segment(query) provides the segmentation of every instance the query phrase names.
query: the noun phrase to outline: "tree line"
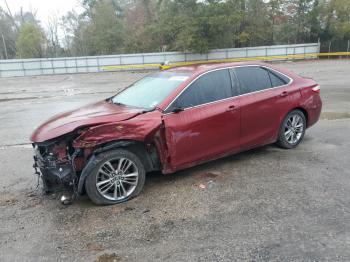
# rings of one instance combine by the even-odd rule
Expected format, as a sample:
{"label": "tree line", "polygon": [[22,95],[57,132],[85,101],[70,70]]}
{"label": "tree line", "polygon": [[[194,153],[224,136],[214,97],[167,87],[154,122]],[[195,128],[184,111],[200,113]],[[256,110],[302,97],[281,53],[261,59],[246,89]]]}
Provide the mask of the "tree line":
{"label": "tree line", "polygon": [[81,5],[84,11],[78,14],[74,9],[61,17],[52,15],[44,28],[41,21],[36,18],[35,12],[21,12],[12,14],[10,9],[4,8],[0,9],[0,55],[2,59],[44,57],[102,55],[128,53],[172,51],[189,51],[205,53],[210,49],[296,43],[317,42],[323,43],[332,41],[332,48],[346,51],[348,41],[350,37],[350,0],[344,0],[163,0],[82,0]]}

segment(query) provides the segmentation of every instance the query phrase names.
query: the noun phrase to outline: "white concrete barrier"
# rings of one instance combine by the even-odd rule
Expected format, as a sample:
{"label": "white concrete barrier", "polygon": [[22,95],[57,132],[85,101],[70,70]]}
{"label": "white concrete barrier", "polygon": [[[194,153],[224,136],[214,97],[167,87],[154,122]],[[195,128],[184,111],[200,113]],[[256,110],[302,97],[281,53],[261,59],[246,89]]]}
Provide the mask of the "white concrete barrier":
{"label": "white concrete barrier", "polygon": [[243,58],[262,56],[279,56],[292,55],[315,54],[319,53],[320,48],[318,43],[312,43],[308,44],[281,45],[271,46],[267,46],[240,48],[220,49],[212,50],[207,54],[200,54],[177,52],[149,53],[115,55],[103,56],[75,57],[50,58],[34,59],[22,59],[0,60],[0,77],[28,76],[35,75],[69,74],[76,73],[102,72],[104,67],[112,66],[152,64],[161,63],[165,61],[176,62],[180,62],[204,60]]}

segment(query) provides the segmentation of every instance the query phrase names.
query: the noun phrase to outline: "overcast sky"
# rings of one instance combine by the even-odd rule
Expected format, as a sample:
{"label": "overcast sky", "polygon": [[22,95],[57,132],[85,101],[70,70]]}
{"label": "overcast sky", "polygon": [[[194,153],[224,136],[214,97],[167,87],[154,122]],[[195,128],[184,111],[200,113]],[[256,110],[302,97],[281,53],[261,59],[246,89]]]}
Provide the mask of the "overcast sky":
{"label": "overcast sky", "polygon": [[[42,21],[42,26],[46,27],[47,22],[50,15],[54,13],[59,17],[63,15],[72,9],[76,9],[79,14],[80,9],[79,8],[79,0],[6,0],[11,10],[12,14],[19,12],[21,7],[23,8],[23,11],[34,10],[32,11],[37,11],[37,18]],[[0,0],[0,5],[6,10],[5,0]]]}

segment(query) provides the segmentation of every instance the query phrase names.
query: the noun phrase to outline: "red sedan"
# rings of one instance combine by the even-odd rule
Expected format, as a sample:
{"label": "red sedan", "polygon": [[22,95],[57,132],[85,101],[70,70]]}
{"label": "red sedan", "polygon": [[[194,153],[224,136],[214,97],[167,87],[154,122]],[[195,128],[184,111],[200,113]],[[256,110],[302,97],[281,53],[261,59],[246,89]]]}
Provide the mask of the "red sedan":
{"label": "red sedan", "polygon": [[31,137],[35,151],[34,166],[43,179],[44,191],[51,192],[58,184],[69,185],[77,195],[86,192],[92,201],[97,204],[114,204],[129,200],[139,194],[143,188],[147,171],[161,171],[165,174],[174,172],[228,155],[253,148],[277,142],[281,147],[288,149],[296,147],[302,140],[306,129],[318,121],[322,105],[319,86],[314,80],[302,77],[286,70],[269,64],[250,62],[193,65],[173,68],[148,75],[112,97],[88,106],[53,117],[35,130]]}

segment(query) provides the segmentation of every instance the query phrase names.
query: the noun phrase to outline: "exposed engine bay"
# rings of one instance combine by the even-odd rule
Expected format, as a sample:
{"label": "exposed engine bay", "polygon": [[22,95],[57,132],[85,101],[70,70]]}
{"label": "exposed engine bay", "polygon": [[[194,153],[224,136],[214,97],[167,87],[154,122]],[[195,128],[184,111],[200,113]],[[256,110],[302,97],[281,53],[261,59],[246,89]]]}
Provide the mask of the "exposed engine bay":
{"label": "exposed engine bay", "polygon": [[82,149],[74,149],[71,143],[73,135],[68,135],[60,138],[41,143],[34,143],[32,144],[35,151],[34,158],[34,165],[35,173],[41,177],[43,182],[44,192],[48,193],[55,192],[53,191],[63,187],[73,189],[74,196],[77,193],[76,188],[81,172],[86,161],[85,160]]}

